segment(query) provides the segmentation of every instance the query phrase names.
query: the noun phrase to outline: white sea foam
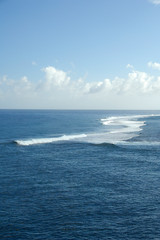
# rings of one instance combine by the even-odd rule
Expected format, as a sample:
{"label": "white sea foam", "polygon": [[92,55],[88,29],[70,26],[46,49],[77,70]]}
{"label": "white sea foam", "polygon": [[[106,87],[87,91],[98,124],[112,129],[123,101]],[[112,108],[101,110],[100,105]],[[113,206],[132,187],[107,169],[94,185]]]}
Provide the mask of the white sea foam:
{"label": "white sea foam", "polygon": [[[116,144],[133,138],[134,137],[138,136],[138,132],[142,131],[144,129],[142,128],[145,124],[145,120],[141,121],[142,117],[143,119],[146,118],[156,116],[160,116],[160,115],[156,115],[153,114],[149,115],[138,115],[122,116],[118,116],[108,117],[105,119],[101,119],[102,124],[106,126],[107,128],[106,137],[107,137],[109,141],[107,142],[111,143],[115,143]],[[108,138],[107,136],[108,134]]]}
{"label": "white sea foam", "polygon": [[36,144],[40,144],[49,143],[63,141],[68,141],[76,139],[79,139],[87,137],[87,135],[85,134],[81,134],[77,135],[64,135],[59,137],[49,138],[39,138],[24,140],[16,140],[15,142],[19,145],[27,146]]}
{"label": "white sea foam", "polygon": [[142,121],[138,119],[145,118],[152,116],[156,116],[154,115],[136,115],[134,116],[121,116],[109,117],[105,119],[101,119],[102,124],[104,125],[113,126],[113,130],[116,127],[118,127],[118,129],[112,131],[112,133],[125,132],[137,132],[142,130],[142,128],[141,127],[145,125],[145,121]]}
{"label": "white sea foam", "polygon": [[[49,138],[36,138],[24,140],[16,140],[15,142],[20,145],[26,146],[36,144],[42,144],[55,142],[64,141],[72,141],[76,140],[77,141],[90,143],[97,144],[105,143],[116,144],[132,144],[130,143],[137,144],[142,144],[142,142],[138,143],[130,142],[131,141],[127,142],[129,140],[133,138],[138,136],[140,131],[142,131],[145,124],[145,118],[156,116],[160,116],[160,115],[156,115],[150,114],[152,115],[138,115],[122,116],[118,116],[108,117],[104,119],[101,119],[101,123],[105,126],[99,132],[95,132],[84,134],[68,135],[64,135],[59,137]],[[157,144],[159,143],[155,143],[153,144]]]}

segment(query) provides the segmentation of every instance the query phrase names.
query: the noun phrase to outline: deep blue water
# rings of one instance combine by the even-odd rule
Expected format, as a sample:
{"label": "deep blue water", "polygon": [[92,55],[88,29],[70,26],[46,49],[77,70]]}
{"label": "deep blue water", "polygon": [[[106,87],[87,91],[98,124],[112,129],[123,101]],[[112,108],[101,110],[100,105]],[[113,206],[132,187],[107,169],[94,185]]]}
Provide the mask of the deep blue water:
{"label": "deep blue water", "polygon": [[0,239],[28,240],[68,240],[87,239],[91,240],[108,239],[118,240],[147,239],[160,240],[160,229],[159,225],[160,213],[160,111],[69,111],[15,110],[0,110]]}

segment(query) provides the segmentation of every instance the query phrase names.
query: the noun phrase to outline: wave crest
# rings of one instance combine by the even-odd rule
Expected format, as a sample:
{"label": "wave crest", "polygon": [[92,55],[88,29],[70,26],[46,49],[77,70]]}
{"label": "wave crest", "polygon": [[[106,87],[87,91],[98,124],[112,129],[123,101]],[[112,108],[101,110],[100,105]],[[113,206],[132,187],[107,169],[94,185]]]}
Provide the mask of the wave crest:
{"label": "wave crest", "polygon": [[24,140],[15,140],[14,142],[18,144],[19,145],[27,146],[37,144],[42,144],[55,142],[64,141],[68,141],[78,139],[80,139],[88,136],[85,134],[80,134],[78,135],[64,135],[59,137],[49,138],[39,138]]}

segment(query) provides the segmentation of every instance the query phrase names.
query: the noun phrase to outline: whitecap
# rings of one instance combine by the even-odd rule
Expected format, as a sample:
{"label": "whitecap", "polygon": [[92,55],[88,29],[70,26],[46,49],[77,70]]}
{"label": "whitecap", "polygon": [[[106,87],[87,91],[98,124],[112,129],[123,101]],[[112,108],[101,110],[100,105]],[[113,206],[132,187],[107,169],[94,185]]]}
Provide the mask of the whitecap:
{"label": "whitecap", "polygon": [[[106,126],[106,137],[105,137],[108,142],[115,143],[113,144],[121,142],[126,141],[133,138],[134,137],[138,136],[138,132],[142,131],[144,126],[146,125],[146,121],[144,119],[143,121],[140,119],[144,118],[143,119],[150,117],[156,116],[160,116],[160,115],[151,114],[149,115],[138,115],[120,116],[114,116],[101,119],[101,123],[105,126]],[[102,139],[102,141],[105,140],[105,139]]]}
{"label": "whitecap", "polygon": [[24,140],[15,140],[15,142],[19,145],[27,146],[37,144],[42,144],[55,142],[64,141],[68,141],[76,139],[79,139],[87,137],[87,135],[85,134],[81,134],[77,135],[64,135],[59,137],[49,138],[35,138]]}

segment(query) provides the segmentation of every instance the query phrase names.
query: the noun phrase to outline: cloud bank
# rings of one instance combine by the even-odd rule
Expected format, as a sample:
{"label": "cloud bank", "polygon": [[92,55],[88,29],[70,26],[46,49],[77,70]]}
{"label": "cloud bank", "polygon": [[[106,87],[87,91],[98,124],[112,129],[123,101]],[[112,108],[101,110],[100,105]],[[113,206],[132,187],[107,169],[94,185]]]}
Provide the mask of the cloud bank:
{"label": "cloud bank", "polygon": [[[93,82],[86,81],[81,78],[74,80],[72,80],[68,73],[62,70],[57,69],[53,66],[49,66],[41,69],[43,76],[43,80],[36,82],[31,81],[25,76],[18,80],[11,79],[6,76],[2,76],[0,79],[0,108],[49,108],[72,109],[82,109],[89,108],[93,109],[97,108],[102,109],[102,108],[109,109],[136,109],[159,108],[158,104],[160,92],[160,76],[154,76],[142,71],[134,70],[132,65],[128,64],[127,67],[129,71],[127,78],[116,77],[112,80],[107,78],[101,81]],[[149,62],[147,67],[160,70],[160,63],[155,63]]]}

